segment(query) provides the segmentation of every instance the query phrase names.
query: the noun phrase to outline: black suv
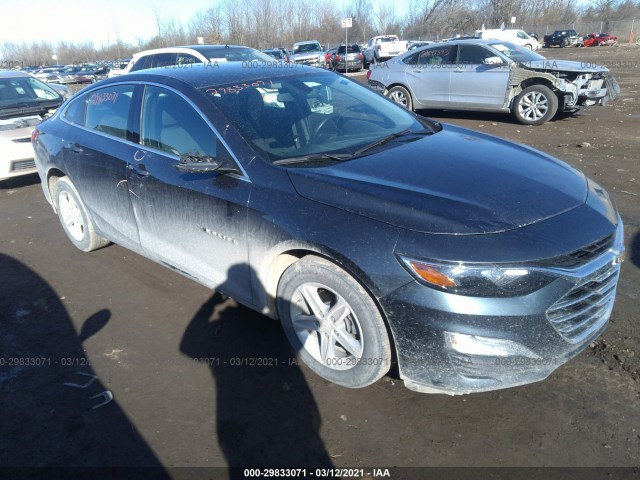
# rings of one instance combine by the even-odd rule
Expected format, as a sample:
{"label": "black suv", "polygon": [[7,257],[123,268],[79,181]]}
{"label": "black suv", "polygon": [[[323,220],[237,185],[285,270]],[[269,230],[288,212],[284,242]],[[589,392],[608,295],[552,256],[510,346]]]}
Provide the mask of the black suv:
{"label": "black suv", "polygon": [[557,46],[561,48],[571,46],[580,46],[581,42],[581,38],[575,30],[571,29],[567,30],[557,30],[551,35],[544,35],[544,44],[545,48],[549,48],[553,46]]}

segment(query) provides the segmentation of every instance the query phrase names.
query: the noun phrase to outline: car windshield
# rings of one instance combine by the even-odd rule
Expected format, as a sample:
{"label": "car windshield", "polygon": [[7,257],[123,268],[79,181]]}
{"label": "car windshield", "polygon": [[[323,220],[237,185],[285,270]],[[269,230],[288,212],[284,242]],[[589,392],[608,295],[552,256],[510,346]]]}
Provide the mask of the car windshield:
{"label": "car windshield", "polygon": [[[349,45],[348,48],[347,53],[360,53],[360,49],[358,45]],[[338,50],[337,51],[338,54],[344,54],[345,52],[345,46],[340,46]]]}
{"label": "car windshield", "polygon": [[11,78],[0,78],[0,109],[9,109],[13,108],[37,106],[43,103],[54,101],[61,101],[60,95],[47,85],[33,77],[13,77]]}
{"label": "car windshield", "polygon": [[261,52],[248,47],[216,47],[214,48],[198,48],[198,52],[213,62],[220,61],[226,62],[245,61],[271,61],[273,58]]}
{"label": "car windshield", "polygon": [[531,62],[543,60],[546,60],[546,58],[532,51],[525,47],[508,42],[496,42],[490,44],[490,46],[512,60],[518,62]]}
{"label": "car windshield", "polygon": [[320,46],[316,43],[310,43],[308,44],[295,45],[294,48],[294,53],[302,53],[319,51],[321,50]]}
{"label": "car windshield", "polygon": [[327,72],[312,72],[271,78],[267,77],[251,81],[206,87],[202,89],[208,99],[220,109],[256,151],[273,162],[281,162],[285,159],[323,156],[343,160],[360,154],[382,140],[387,145],[386,138],[393,140],[396,134],[410,137],[412,133],[432,133],[439,128],[426,120],[419,120],[412,114],[376,93],[349,79]]}

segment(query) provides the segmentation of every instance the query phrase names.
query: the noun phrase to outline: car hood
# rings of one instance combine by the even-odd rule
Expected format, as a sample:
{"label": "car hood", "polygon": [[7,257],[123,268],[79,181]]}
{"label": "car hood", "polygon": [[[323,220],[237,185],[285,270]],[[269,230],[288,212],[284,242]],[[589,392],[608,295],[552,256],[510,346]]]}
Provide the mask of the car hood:
{"label": "car hood", "polygon": [[546,59],[544,60],[528,61],[521,64],[523,66],[528,69],[547,71],[558,71],[584,73],[587,72],[609,72],[608,68],[590,63],[580,62],[565,60]]}
{"label": "car hood", "polygon": [[299,59],[306,58],[311,58],[320,56],[324,56],[324,52],[320,51],[314,51],[310,52],[307,52],[295,54],[291,54],[291,58]]}
{"label": "car hood", "polygon": [[567,165],[533,149],[494,137],[445,124],[443,130],[436,134],[396,146],[374,154],[326,167],[304,168],[289,168],[288,173],[296,191],[305,198],[412,231],[439,234],[472,234],[497,233],[532,224],[566,212],[585,203],[588,192],[587,181],[583,174]]}

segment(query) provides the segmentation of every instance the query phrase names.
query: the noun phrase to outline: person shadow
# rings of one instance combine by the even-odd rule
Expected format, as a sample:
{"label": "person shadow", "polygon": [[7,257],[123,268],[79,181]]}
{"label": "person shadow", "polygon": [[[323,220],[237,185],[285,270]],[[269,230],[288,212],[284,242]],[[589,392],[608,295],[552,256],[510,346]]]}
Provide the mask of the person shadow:
{"label": "person shadow", "polygon": [[[216,390],[216,413],[218,442],[229,466],[230,478],[244,478],[242,468],[333,468],[333,464],[320,435],[321,420],[319,411],[312,394],[279,323],[237,303],[221,293],[215,292],[200,308],[190,322],[181,341],[180,351],[193,359],[209,364]],[[234,266],[229,270],[227,279],[247,270],[246,266]],[[225,285],[221,285],[218,290],[225,291]]]}
{"label": "person shadow", "polygon": [[[113,478],[143,478],[166,479],[171,478],[159,459],[134,425],[118,401],[117,394],[110,391],[97,375],[82,345],[98,333],[109,323],[111,312],[107,309],[98,310],[87,318],[78,333],[58,293],[36,272],[20,261],[6,254],[0,253],[0,394],[0,478]],[[99,470],[109,474],[101,477]]]}

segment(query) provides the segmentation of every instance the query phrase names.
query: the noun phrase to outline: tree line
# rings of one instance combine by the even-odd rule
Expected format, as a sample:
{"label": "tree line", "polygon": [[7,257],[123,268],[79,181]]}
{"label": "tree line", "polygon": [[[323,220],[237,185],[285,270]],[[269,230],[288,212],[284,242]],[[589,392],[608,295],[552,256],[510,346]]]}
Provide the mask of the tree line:
{"label": "tree line", "polygon": [[439,39],[460,34],[471,34],[483,25],[487,28],[499,28],[502,24],[509,25],[511,17],[516,17],[517,25],[540,26],[551,24],[571,24],[583,19],[603,22],[608,25],[612,22],[634,18],[640,10],[640,0],[592,0],[586,6],[577,0],[409,0],[406,11],[401,17],[391,1],[374,3],[370,0],[351,0],[350,4],[343,6],[335,0],[217,0],[210,7],[196,12],[185,25],[156,13],[157,34],[151,38],[140,40],[134,45],[121,41],[116,31],[116,40],[111,44],[97,47],[91,42],[75,43],[62,41],[55,44],[48,42],[15,43],[7,42],[0,44],[0,53],[5,62],[18,62],[24,66],[57,63],[51,59],[54,51],[60,63],[75,64],[129,58],[131,54],[146,49],[197,43],[197,38],[202,36],[206,44],[239,44],[261,49],[272,47],[292,48],[293,42],[315,38],[326,46],[343,43],[345,32],[341,27],[340,18],[353,18],[353,27],[348,31],[349,43],[364,43],[375,34],[394,33],[405,39]]}

